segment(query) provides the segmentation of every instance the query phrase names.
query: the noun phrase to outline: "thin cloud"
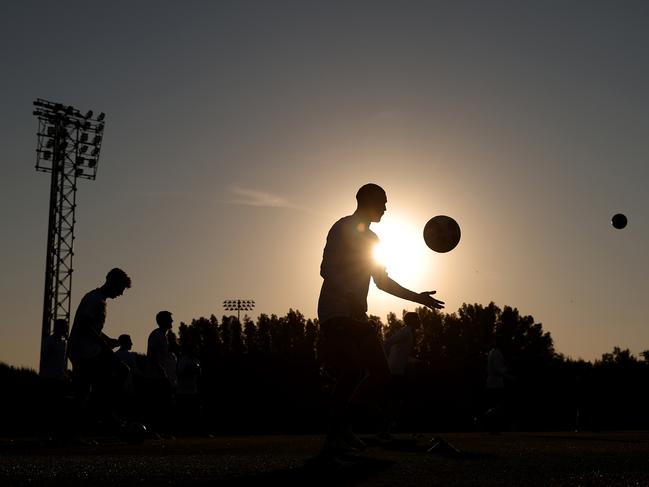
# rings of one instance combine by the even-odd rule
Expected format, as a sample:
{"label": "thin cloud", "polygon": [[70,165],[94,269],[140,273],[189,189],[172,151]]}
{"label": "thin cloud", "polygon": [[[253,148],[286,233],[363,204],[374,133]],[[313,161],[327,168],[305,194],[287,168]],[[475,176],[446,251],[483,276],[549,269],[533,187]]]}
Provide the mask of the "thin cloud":
{"label": "thin cloud", "polygon": [[305,209],[292,203],[287,199],[285,197],[266,192],[234,185],[230,187],[230,192],[234,195],[227,203],[247,206],[271,208],[282,208]]}

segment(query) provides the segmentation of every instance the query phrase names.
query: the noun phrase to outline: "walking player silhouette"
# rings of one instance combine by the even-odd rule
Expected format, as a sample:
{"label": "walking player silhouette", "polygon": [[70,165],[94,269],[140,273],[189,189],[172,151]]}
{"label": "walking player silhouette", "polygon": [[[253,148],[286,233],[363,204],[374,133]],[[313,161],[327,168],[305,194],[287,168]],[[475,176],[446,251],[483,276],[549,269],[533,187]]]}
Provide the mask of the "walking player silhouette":
{"label": "walking player silhouette", "polygon": [[76,394],[81,407],[89,415],[91,420],[102,420],[110,429],[118,429],[123,426],[123,421],[115,415],[115,399],[129,372],[128,367],[112,351],[120,345],[117,340],[109,337],[103,332],[106,316],[106,300],[120,297],[125,290],[131,287],[131,279],[122,269],[114,268],[107,274],[105,283],[100,287],[87,293],[82,299],[77,309],[70,334],[68,355],[73,367],[73,382]]}
{"label": "walking player silhouette", "polygon": [[395,296],[435,309],[443,308],[443,302],[432,297],[435,291],[415,292],[405,288],[389,277],[384,267],[377,263],[373,257],[373,251],[379,240],[376,234],[370,230],[371,223],[380,221],[386,210],[387,197],[385,192],[379,185],[369,183],[361,187],[356,194],[357,208],[353,214],[342,218],[333,225],[328,234],[320,270],[323,281],[319,298],[318,311],[320,330],[318,354],[325,367],[335,377],[335,386],[332,395],[328,431],[323,450],[325,454],[343,454],[362,449],[365,445],[352,431],[350,408],[352,404],[360,402],[372,387],[365,383],[363,388],[358,387],[367,380],[375,389],[386,386],[390,379],[390,373],[384,351],[375,328],[367,316],[367,295],[371,278],[379,289]]}

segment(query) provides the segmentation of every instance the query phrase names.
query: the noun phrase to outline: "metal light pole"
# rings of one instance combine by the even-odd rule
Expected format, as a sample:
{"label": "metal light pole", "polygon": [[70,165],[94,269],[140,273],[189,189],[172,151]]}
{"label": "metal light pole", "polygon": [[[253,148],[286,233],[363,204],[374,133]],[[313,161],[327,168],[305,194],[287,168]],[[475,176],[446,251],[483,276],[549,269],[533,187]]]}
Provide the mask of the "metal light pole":
{"label": "metal light pole", "polygon": [[36,171],[51,173],[50,196],[46,260],[41,346],[41,369],[44,339],[50,334],[54,320],[63,319],[69,322],[72,279],[72,269],[76,200],[77,178],[95,180],[103,135],[105,114],[101,113],[94,119],[92,110],[84,114],[73,107],[40,99],[34,101],[35,108],[33,113],[38,119]]}
{"label": "metal light pole", "polygon": [[240,311],[251,311],[255,306],[255,302],[252,300],[242,300],[238,299],[236,300],[224,300],[223,305],[224,309],[228,311],[237,311],[237,319],[240,324]]}

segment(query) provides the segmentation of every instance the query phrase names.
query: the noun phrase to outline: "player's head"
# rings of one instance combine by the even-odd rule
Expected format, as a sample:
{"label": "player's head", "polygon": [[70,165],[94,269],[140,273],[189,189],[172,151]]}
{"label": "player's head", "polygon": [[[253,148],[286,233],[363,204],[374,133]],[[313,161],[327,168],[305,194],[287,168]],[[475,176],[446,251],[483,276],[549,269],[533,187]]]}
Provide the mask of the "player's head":
{"label": "player's head", "polygon": [[55,319],[53,326],[53,335],[60,337],[67,337],[69,329],[67,320],[63,319]]}
{"label": "player's head", "polygon": [[421,326],[421,324],[419,316],[416,312],[409,312],[404,315],[404,323],[406,326],[410,326],[411,328],[416,330],[417,329]]}
{"label": "player's head", "polygon": [[357,211],[361,213],[372,222],[379,222],[386,210],[387,197],[385,191],[379,186],[373,183],[369,183],[362,186],[357,192],[356,197],[358,207]]}
{"label": "player's head", "polygon": [[172,327],[173,320],[171,312],[167,311],[159,311],[156,316],[156,322],[161,329],[166,330],[170,330]]}
{"label": "player's head", "polygon": [[121,348],[128,350],[132,349],[132,341],[130,335],[126,334],[123,334],[119,336],[117,340]]}
{"label": "player's head", "polygon": [[123,294],[124,290],[131,287],[131,279],[122,269],[114,268],[108,272],[103,288],[107,297],[111,298],[115,298]]}

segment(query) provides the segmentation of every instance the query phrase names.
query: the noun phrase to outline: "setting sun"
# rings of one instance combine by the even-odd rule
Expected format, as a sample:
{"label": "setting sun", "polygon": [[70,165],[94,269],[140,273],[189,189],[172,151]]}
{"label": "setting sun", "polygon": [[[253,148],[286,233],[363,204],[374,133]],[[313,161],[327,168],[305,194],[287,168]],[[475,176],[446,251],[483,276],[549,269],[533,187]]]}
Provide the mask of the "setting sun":
{"label": "setting sun", "polygon": [[406,285],[414,285],[422,280],[428,260],[427,250],[421,235],[421,231],[407,221],[392,218],[382,221],[371,228],[380,237],[380,243],[374,248],[374,258],[377,262],[386,267],[389,275],[396,280]]}

